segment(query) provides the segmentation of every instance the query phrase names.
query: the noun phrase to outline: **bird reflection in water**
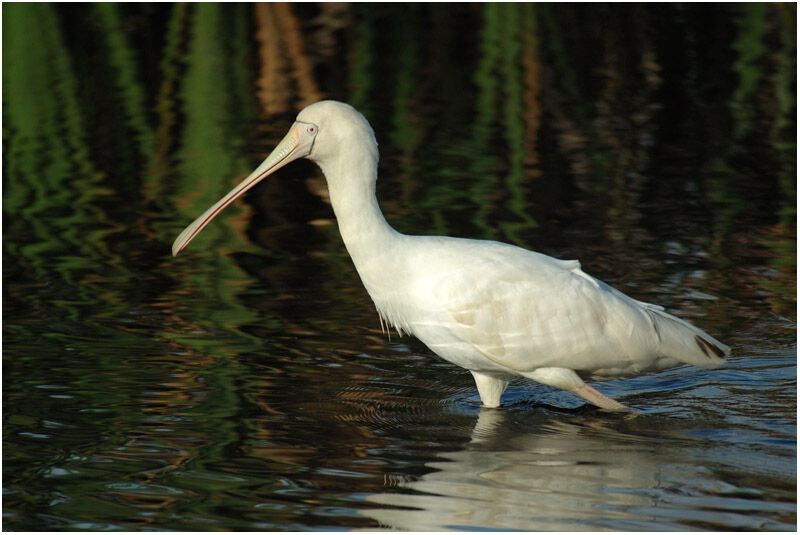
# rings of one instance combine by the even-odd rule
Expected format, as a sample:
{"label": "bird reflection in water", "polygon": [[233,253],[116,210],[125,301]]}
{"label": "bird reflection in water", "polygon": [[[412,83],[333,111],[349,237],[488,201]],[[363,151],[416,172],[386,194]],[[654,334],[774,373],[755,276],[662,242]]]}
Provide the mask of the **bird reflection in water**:
{"label": "bird reflection in water", "polygon": [[[480,410],[469,444],[459,451],[439,453],[440,460],[425,464],[432,471],[415,480],[398,482],[398,491],[368,495],[367,501],[384,507],[363,509],[363,514],[392,529],[414,531],[437,531],[458,529],[529,530],[553,531],[641,529],[685,529],[658,516],[669,516],[669,510],[659,510],[674,491],[662,488],[674,469],[676,475],[685,461],[677,458],[672,464],[666,451],[654,455],[653,444],[613,428],[602,413],[581,416],[580,425],[554,416],[524,418],[518,411]],[[677,482],[686,475],[674,476]]]}

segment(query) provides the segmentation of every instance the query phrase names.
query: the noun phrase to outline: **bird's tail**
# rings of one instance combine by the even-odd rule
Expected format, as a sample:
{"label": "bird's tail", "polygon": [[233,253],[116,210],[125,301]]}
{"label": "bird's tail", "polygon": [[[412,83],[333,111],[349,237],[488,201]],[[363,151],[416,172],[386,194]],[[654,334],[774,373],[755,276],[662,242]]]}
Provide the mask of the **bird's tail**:
{"label": "bird's tail", "polygon": [[706,368],[714,368],[723,365],[726,358],[730,353],[730,347],[722,343],[700,329],[683,320],[665,312],[662,308],[655,305],[642,303],[645,307],[662,348],[665,356],[673,357],[685,363]]}

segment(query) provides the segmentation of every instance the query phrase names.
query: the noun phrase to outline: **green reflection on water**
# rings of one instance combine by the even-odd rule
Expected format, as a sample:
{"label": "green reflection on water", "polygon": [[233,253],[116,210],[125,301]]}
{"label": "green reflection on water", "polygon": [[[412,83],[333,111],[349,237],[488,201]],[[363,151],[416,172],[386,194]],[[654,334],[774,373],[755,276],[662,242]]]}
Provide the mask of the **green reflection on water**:
{"label": "green reflection on water", "polygon": [[375,10],[367,9],[360,13],[360,16],[354,25],[354,34],[350,75],[350,101],[352,105],[366,113],[372,89],[373,79],[370,73],[374,67],[374,57],[372,43],[374,37],[374,27],[372,23],[372,15]]}
{"label": "green reflection on water", "polygon": [[88,135],[81,110],[80,93],[70,57],[62,41],[53,6],[49,4],[13,4],[4,9],[3,19],[4,181],[3,211],[8,217],[4,233],[26,237],[20,240],[4,240],[4,254],[12,255],[6,259],[24,266],[40,277],[63,276],[77,295],[57,303],[69,317],[79,318],[72,302],[91,302],[92,298],[79,284],[83,275],[99,260],[98,248],[102,248],[101,233],[89,235],[94,239],[87,240],[82,225],[104,219],[104,214],[97,212],[92,203],[106,192],[98,185],[100,175],[89,158],[89,150],[86,144]]}
{"label": "green reflection on water", "polygon": [[778,12],[781,43],[778,53],[778,66],[775,78],[775,94],[779,112],[775,114],[771,136],[781,162],[781,170],[779,180],[782,196],[780,215],[782,223],[789,225],[796,221],[796,206],[797,167],[796,152],[797,148],[796,101],[797,90],[796,83],[796,60],[797,56],[796,37],[797,33],[796,20],[796,10],[787,5],[781,5]]}
{"label": "green reflection on water", "polygon": [[[418,75],[420,66],[419,57],[419,45],[421,38],[419,27],[415,22],[418,17],[419,5],[409,6],[407,16],[403,19],[395,30],[396,34],[395,40],[401,44],[396,53],[396,81],[394,88],[392,127],[389,138],[396,147],[407,154],[412,152],[419,140],[419,131],[414,120],[417,106],[414,96],[419,87]],[[404,173],[411,171],[408,167],[407,160],[404,160]]]}
{"label": "green reflection on water", "polygon": [[[504,51],[502,68],[505,94],[504,99],[504,131],[507,144],[510,164],[504,187],[511,196],[505,206],[520,220],[513,222],[501,222],[500,225],[508,239],[514,243],[524,245],[525,241],[519,234],[537,227],[536,221],[530,214],[530,207],[524,186],[526,181],[524,163],[526,156],[526,119],[525,106],[534,104],[524,101],[523,85],[525,64],[522,60],[522,46],[527,35],[535,35],[536,19],[535,7],[527,4],[502,4],[504,20],[501,25],[506,30],[501,33],[502,45]],[[526,43],[533,48],[536,55],[534,39]]]}
{"label": "green reflection on water", "polygon": [[739,32],[738,39],[731,45],[738,54],[738,59],[732,64],[739,77],[739,84],[732,96],[731,103],[731,109],[734,120],[734,135],[740,138],[749,130],[755,109],[747,104],[753,97],[764,74],[762,70],[762,59],[767,49],[764,42],[768,27],[766,23],[766,16],[769,8],[765,3],[750,3],[741,5],[742,13],[738,20]]}
{"label": "green reflection on water", "polygon": [[[217,4],[198,4],[193,6],[191,28],[184,59],[186,70],[182,80],[181,101],[183,105],[184,125],[181,137],[177,213],[184,214],[184,223],[188,224],[220,198],[249,171],[252,164],[246,156],[246,127],[252,120],[250,113],[253,109],[240,85],[248,79],[249,67],[244,43],[248,38],[245,24],[241,22],[245,15],[243,5],[231,8]],[[230,326],[247,324],[255,318],[253,311],[241,303],[238,297],[251,279],[230,256],[221,254],[204,254],[214,267],[187,273],[184,284],[195,290],[202,288],[209,298],[198,302],[200,317],[214,325]],[[244,249],[247,242],[244,232],[249,211],[242,215],[233,215],[242,208],[231,207],[220,216],[221,221],[208,227],[192,245],[195,250],[215,251],[230,249]],[[190,262],[193,251],[188,251],[175,262]],[[193,337],[188,335],[183,342],[192,345]]]}
{"label": "green reflection on water", "polygon": [[[796,219],[796,87],[791,86],[796,77],[796,42],[786,34],[796,34],[796,9],[760,4],[740,4],[736,21],[737,36],[731,45],[737,56],[731,67],[737,75],[737,83],[728,103],[733,124],[732,141],[713,161],[714,172],[710,195],[719,208],[715,217],[715,227],[720,236],[716,242],[715,253],[726,262],[735,263],[728,253],[729,238],[735,231],[745,229],[755,217],[755,212],[769,206],[781,226],[791,227]],[[744,147],[750,143],[766,144],[765,161],[754,163]],[[775,238],[769,237],[758,241],[776,251]],[[765,182],[763,174],[767,166],[776,179],[773,183]],[[770,46],[777,33],[779,47]],[[784,243],[797,249],[793,239]],[[791,19],[787,17],[787,9],[794,13]],[[796,254],[788,257],[796,264]],[[764,199],[764,192],[770,192],[770,197]],[[768,283],[773,290],[776,285]]]}
{"label": "green reflection on water", "polygon": [[116,88],[121,96],[120,100],[124,112],[126,125],[136,134],[128,141],[135,144],[146,160],[150,160],[154,157],[156,149],[156,137],[149,120],[151,116],[147,105],[144,89],[141,85],[135,49],[131,47],[122,28],[122,22],[119,12],[119,6],[111,3],[97,3],[92,6],[95,12],[99,33],[106,38],[105,47],[108,52],[108,67],[113,74]]}

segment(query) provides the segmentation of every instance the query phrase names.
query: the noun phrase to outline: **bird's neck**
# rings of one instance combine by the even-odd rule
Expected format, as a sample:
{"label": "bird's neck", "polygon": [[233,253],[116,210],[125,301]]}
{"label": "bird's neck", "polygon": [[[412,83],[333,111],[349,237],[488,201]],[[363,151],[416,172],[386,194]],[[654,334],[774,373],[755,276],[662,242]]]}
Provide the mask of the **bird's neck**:
{"label": "bird's neck", "polygon": [[368,285],[369,275],[378,271],[382,262],[393,256],[392,251],[403,237],[387,223],[379,207],[375,193],[375,186],[377,175],[377,153],[360,153],[344,156],[329,165],[321,165],[327,181],[332,205],[343,241],[364,283]]}

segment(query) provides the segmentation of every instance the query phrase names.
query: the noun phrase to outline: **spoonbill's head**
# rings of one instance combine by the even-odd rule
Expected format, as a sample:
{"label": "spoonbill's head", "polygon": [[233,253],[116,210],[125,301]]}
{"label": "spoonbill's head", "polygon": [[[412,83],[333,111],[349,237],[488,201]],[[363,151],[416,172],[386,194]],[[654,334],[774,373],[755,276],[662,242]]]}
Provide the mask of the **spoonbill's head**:
{"label": "spoonbill's head", "polygon": [[367,159],[377,163],[377,144],[371,127],[364,117],[352,107],[344,103],[333,101],[321,101],[310,105],[302,110],[284,138],[258,167],[227,194],[182,231],[173,243],[172,252],[174,257],[182,250],[227,206],[259,182],[290,162],[305,157],[315,162],[323,169],[334,162],[341,161],[349,150],[360,149],[361,158],[364,158],[365,150]]}
{"label": "spoonbill's head", "polygon": [[372,128],[362,114],[347,104],[335,101],[321,101],[305,107],[298,115],[295,124],[302,123],[312,124],[318,126],[318,134],[313,147],[307,158],[315,162],[322,167],[336,161],[352,160],[353,156],[349,154],[356,150],[367,149],[367,155],[377,162],[377,144]]}

